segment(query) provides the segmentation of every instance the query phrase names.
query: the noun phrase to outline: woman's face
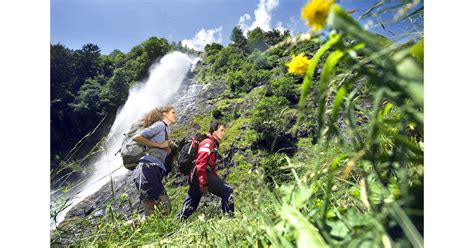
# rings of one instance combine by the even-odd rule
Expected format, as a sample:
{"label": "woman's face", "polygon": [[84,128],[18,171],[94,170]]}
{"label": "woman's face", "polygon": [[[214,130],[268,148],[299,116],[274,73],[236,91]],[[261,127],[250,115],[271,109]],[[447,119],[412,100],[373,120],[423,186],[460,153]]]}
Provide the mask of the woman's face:
{"label": "woman's face", "polygon": [[164,118],[166,118],[169,122],[169,124],[173,124],[176,123],[176,110],[174,108],[169,111],[164,113]]}

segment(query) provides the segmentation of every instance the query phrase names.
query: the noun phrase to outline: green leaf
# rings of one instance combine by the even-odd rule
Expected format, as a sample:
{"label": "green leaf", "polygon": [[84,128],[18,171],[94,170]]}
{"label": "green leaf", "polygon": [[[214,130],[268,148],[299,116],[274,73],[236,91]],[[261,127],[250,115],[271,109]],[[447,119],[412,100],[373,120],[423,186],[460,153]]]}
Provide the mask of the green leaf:
{"label": "green leaf", "polygon": [[350,230],[342,221],[338,221],[336,222],[332,222],[327,224],[332,227],[330,234],[337,237],[342,238],[343,238],[349,234]]}
{"label": "green leaf", "polygon": [[382,115],[385,117],[392,108],[393,106],[393,104],[389,102],[390,103],[387,103],[383,110]]}
{"label": "green leaf", "polygon": [[335,29],[342,31],[351,35],[367,43],[368,45],[376,50],[379,50],[381,46],[379,45],[387,45],[390,41],[377,35],[370,33],[366,31],[350,16],[343,10],[343,8],[336,4],[332,7],[328,16],[327,23]]}
{"label": "green leaf", "polygon": [[311,60],[305,75],[302,86],[301,95],[299,102],[299,112],[297,120],[295,127],[298,127],[301,120],[302,115],[305,101],[308,91],[313,79],[314,72],[319,61],[322,55],[332,46],[338,42],[339,42],[341,36],[337,34],[331,34],[329,40],[322,46],[320,48],[315,54]]}
{"label": "green leaf", "polygon": [[411,55],[416,58],[419,62],[423,63],[424,59],[424,38],[417,43],[411,47],[410,52],[411,50]]}
{"label": "green leaf", "polygon": [[319,92],[318,97],[319,101],[318,106],[318,131],[316,135],[316,139],[319,139],[321,135],[321,131],[324,123],[324,116],[328,87],[328,79],[330,74],[334,67],[344,55],[344,52],[340,51],[341,50],[336,50],[330,54],[323,68],[321,76]]}
{"label": "green leaf", "polygon": [[400,225],[400,226],[414,247],[423,247],[423,239],[419,232],[418,231],[409,218],[396,202],[390,202],[386,204],[390,212],[395,219]]}
{"label": "green leaf", "polygon": [[[354,144],[360,144],[362,139],[362,138],[356,128],[354,116],[354,99],[357,92],[357,90],[353,90],[349,95],[346,101],[346,114],[345,112],[346,118],[347,118],[349,123],[349,127],[351,128]],[[356,79],[360,77],[358,76],[357,75]]]}
{"label": "green leaf", "polygon": [[282,218],[284,219],[295,229],[297,241],[297,247],[328,247],[318,230],[318,229],[311,224],[306,217],[302,215],[299,211],[290,206],[286,204],[282,206],[281,213]]}
{"label": "green leaf", "polygon": [[343,100],[346,94],[346,89],[344,86],[340,88],[336,94],[336,98],[335,96],[333,107],[331,124],[335,124],[334,123],[336,120],[339,107]]}
{"label": "green leaf", "polygon": [[328,211],[329,203],[330,199],[329,198],[332,191],[331,189],[333,184],[334,175],[340,161],[346,158],[347,158],[348,155],[343,153],[334,159],[332,160],[330,168],[329,176],[327,177],[326,184],[326,189],[325,191],[324,202],[321,216],[322,220],[321,219],[322,223],[325,223]]}
{"label": "green leaf", "polygon": [[396,53],[393,57],[396,64],[396,69],[401,78],[397,81],[403,91],[420,107],[422,107],[424,102],[423,72],[419,65],[414,60],[410,55],[410,50],[406,49]]}

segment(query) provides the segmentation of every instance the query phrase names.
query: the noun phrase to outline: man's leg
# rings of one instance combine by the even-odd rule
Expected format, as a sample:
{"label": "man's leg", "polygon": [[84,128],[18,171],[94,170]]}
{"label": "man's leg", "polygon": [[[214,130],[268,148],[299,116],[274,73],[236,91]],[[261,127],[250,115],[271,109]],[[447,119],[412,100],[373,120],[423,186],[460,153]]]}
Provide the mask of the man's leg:
{"label": "man's leg", "polygon": [[209,173],[207,174],[208,180],[208,190],[213,194],[219,196],[222,200],[221,202],[222,212],[232,214],[234,211],[234,205],[232,191],[233,193],[233,188],[229,185],[225,183],[223,179],[217,176],[216,176]]}
{"label": "man's leg", "polygon": [[187,219],[197,208],[199,203],[202,196],[202,194],[199,189],[199,187],[194,185],[190,184],[187,194],[182,206],[181,210],[177,213],[176,218],[180,219],[182,218]]}

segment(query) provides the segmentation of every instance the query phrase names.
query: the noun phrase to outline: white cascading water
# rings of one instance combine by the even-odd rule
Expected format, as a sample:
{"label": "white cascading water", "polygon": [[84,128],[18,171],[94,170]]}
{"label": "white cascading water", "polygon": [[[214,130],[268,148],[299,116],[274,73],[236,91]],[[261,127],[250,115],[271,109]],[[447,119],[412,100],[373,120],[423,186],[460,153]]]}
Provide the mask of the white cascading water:
{"label": "white cascading water", "polygon": [[109,181],[112,172],[112,177],[125,174],[128,170],[122,166],[122,161],[120,155],[115,155],[121,145],[123,133],[126,133],[132,124],[147,112],[156,107],[171,104],[192,66],[196,64],[198,59],[189,57],[189,56],[180,52],[173,52],[163,57],[159,63],[152,65],[149,71],[149,77],[147,81],[131,89],[127,100],[123,107],[119,110],[116,118],[107,137],[107,144],[104,151],[94,163],[94,169],[92,175],[88,178],[82,181],[81,185],[72,189],[62,196],[70,198],[70,205],[60,213],[55,224],[52,228],[62,222],[68,211],[75,205],[96,192]]}

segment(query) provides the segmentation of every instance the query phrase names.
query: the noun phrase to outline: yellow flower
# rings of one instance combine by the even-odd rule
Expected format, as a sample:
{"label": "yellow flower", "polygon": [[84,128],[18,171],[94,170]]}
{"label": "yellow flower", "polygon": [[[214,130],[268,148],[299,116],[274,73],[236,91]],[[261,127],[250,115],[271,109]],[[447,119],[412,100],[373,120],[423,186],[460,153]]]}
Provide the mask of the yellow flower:
{"label": "yellow flower", "polygon": [[295,75],[304,75],[309,65],[310,60],[306,57],[302,55],[304,54],[302,53],[297,56],[292,55],[292,60],[288,63],[286,65],[288,68],[289,73],[291,73]]}
{"label": "yellow flower", "polygon": [[307,20],[307,25],[308,25],[313,28],[312,29],[317,31],[321,30],[324,26],[331,6],[333,5],[334,1],[335,0],[312,0],[304,7],[303,8],[301,14],[301,18]]}

